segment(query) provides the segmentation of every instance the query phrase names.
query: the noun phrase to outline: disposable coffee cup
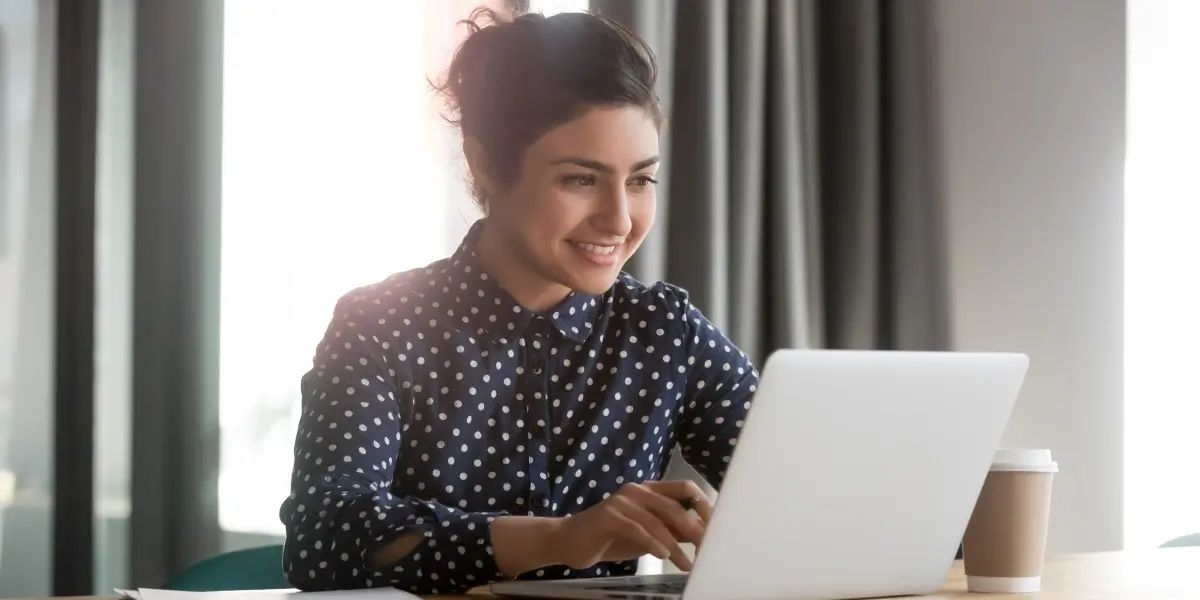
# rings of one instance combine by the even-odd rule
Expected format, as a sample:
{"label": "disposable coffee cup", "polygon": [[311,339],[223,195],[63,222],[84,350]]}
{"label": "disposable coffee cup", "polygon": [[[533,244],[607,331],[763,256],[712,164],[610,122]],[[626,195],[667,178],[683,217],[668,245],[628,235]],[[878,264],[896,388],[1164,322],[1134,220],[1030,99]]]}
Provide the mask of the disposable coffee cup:
{"label": "disposable coffee cup", "polygon": [[1005,449],[997,452],[969,522],[963,541],[963,557],[969,591],[988,593],[1028,593],[1040,590],[1049,518],[1053,476],[1059,470],[1048,449]]}

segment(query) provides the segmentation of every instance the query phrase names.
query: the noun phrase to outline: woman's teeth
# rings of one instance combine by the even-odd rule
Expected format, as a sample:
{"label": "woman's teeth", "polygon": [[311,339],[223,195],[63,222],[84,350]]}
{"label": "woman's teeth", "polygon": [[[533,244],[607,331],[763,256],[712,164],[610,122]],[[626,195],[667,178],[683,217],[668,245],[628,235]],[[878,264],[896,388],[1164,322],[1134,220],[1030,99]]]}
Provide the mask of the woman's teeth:
{"label": "woman's teeth", "polygon": [[616,250],[617,246],[600,246],[592,244],[582,243],[575,242],[575,245],[582,250],[599,255],[607,255],[611,254]]}

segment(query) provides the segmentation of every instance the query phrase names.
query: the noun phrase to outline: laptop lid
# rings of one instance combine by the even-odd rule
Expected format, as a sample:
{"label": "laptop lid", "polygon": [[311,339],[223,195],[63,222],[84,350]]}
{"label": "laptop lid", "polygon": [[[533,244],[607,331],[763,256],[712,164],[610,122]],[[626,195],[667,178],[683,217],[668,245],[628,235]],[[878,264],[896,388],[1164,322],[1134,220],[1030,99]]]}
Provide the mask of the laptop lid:
{"label": "laptop lid", "polygon": [[684,594],[685,600],[827,599],[919,594],[934,592],[943,584],[1026,374],[1029,359],[1023,354],[1010,354],[780,350],[770,356],[762,369],[761,383],[717,501],[714,514]]}

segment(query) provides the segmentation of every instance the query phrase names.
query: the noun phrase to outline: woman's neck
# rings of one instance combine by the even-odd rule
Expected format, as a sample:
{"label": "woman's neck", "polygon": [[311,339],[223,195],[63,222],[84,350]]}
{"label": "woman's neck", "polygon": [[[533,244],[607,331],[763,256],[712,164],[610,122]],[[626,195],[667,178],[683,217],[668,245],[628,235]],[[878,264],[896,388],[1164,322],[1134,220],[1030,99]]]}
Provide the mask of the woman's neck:
{"label": "woman's neck", "polygon": [[535,312],[545,311],[561,303],[572,292],[569,288],[540,275],[523,260],[522,253],[515,250],[505,238],[506,234],[493,223],[485,222],[475,247],[475,254],[488,275],[496,280],[523,308]]}

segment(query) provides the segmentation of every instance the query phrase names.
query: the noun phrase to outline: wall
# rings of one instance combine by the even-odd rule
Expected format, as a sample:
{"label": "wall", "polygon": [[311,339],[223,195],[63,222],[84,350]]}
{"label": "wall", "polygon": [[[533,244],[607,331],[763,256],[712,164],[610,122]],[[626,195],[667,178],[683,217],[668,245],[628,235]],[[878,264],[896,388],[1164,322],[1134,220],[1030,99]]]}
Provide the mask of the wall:
{"label": "wall", "polygon": [[1023,350],[1031,356],[1031,370],[1006,434],[1006,444],[1051,447],[1060,463],[1062,473],[1056,483],[1049,549],[1051,553],[1116,549],[1122,546],[1123,175],[1125,135],[1125,3],[1118,0],[938,0],[937,7],[942,124],[956,346],[964,350]]}

